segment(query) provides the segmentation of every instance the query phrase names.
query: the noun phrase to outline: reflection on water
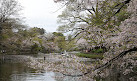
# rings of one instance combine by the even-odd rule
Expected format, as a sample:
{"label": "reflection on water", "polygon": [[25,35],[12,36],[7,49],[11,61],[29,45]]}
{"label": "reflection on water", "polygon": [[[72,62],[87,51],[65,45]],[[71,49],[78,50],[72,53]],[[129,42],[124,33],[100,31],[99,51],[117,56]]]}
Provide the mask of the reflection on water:
{"label": "reflection on water", "polygon": [[55,75],[54,74],[53,72],[48,72],[50,73],[31,73],[17,74],[12,74],[11,78],[12,76],[11,81],[55,81],[54,78],[51,78]]}
{"label": "reflection on water", "polygon": [[[36,73],[36,70],[29,68],[26,66],[25,67],[26,62],[25,64],[26,61],[21,58],[27,58],[26,55],[23,56],[13,55],[14,56],[10,55],[10,56],[6,56],[4,57],[5,60],[6,61],[2,61],[3,59],[3,58],[1,59],[0,57],[0,81],[82,81],[84,80],[80,80],[79,77],[63,76],[62,73],[56,72],[57,73],[52,72],[42,73]],[[55,59],[55,56],[61,56],[58,54],[55,55],[51,54],[53,55],[49,54],[40,54],[36,55],[28,55],[31,57],[35,60],[40,61],[46,61],[45,63],[48,62],[56,62],[61,60],[62,62],[62,59]],[[91,60],[89,59],[78,59],[82,62],[86,61],[86,62]],[[79,73],[76,69],[75,73]],[[44,72],[46,71],[41,71],[42,69],[39,71]],[[44,60],[44,57],[46,57],[46,59]],[[5,57],[9,57],[7,58],[5,58]],[[1,57],[3,57],[2,55]],[[46,67],[45,65],[44,67]]]}
{"label": "reflection on water", "polygon": [[56,81],[53,77],[55,76],[53,72],[43,73],[35,73],[35,71],[34,70],[27,67],[22,63],[18,63],[6,62],[0,62],[0,81]]}

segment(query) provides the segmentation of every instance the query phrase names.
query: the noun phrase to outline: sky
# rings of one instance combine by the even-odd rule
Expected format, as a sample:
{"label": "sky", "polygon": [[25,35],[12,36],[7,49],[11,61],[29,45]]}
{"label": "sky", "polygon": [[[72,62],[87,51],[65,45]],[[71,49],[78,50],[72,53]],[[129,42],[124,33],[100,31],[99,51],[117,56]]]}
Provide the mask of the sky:
{"label": "sky", "polygon": [[[57,28],[58,24],[57,23],[57,17],[60,13],[61,15],[61,10],[57,11],[60,7],[59,4],[53,2],[55,1],[52,0],[18,0],[23,8],[22,13],[23,17],[25,17],[25,22],[28,26],[32,27],[36,27],[43,28],[48,32],[55,32]],[[58,12],[55,12],[56,11]]]}

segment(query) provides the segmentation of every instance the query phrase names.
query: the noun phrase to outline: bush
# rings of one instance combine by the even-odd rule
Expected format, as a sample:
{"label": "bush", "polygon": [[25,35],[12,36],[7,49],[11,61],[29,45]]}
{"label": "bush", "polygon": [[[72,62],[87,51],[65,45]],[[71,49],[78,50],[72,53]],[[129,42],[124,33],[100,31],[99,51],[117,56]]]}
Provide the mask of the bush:
{"label": "bush", "polygon": [[35,43],[35,44],[31,46],[31,53],[35,53],[35,54],[39,52],[41,49],[41,47],[37,46],[39,45]]}

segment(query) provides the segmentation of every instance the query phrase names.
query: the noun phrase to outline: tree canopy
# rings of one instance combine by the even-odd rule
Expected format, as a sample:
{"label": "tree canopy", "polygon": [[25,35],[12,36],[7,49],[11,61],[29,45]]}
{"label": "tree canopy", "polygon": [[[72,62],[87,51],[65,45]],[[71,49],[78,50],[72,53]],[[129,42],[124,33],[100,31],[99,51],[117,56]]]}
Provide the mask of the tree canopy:
{"label": "tree canopy", "polygon": [[59,18],[58,22],[59,23],[63,24],[59,26],[58,30],[61,31],[66,32],[70,32],[71,30],[75,36],[73,37],[81,37],[86,40],[93,46],[102,46],[106,39],[110,37],[114,36],[118,33],[116,32],[120,32],[120,30],[118,26],[122,23],[121,22],[128,18],[130,18],[129,17],[131,13],[128,13],[126,9],[127,9],[127,5],[125,4],[129,3],[130,0],[122,1],[124,0],[55,0],[55,2],[59,2],[65,4],[66,6],[65,10],[61,12],[63,13],[57,17]]}

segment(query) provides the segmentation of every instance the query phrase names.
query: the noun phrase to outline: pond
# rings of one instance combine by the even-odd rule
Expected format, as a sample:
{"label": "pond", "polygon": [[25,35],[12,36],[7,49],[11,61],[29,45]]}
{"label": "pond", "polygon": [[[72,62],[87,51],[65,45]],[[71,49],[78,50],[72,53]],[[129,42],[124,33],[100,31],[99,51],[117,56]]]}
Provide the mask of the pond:
{"label": "pond", "polygon": [[12,60],[8,60],[2,61],[1,59],[0,64],[0,81],[58,81],[53,78],[55,75],[53,72],[40,73],[36,73],[35,70],[30,68],[25,65],[25,63],[17,62],[12,61],[14,62],[10,61]]}
{"label": "pond", "polygon": [[[32,60],[43,61],[41,65],[43,65],[44,62],[44,64],[43,68],[47,67],[46,64],[51,62],[56,64],[57,61],[57,63],[64,62],[60,59],[57,58],[59,57],[66,58],[63,60],[72,60],[69,58],[67,58],[58,54],[52,55],[54,54],[40,54],[36,55],[12,55],[4,56],[5,61],[1,60],[3,59],[3,56],[0,56],[0,81],[82,81],[84,80],[79,80],[79,77],[74,77],[66,76],[62,78],[62,74],[63,73],[56,72],[56,73],[51,71],[53,70],[48,71],[48,72],[42,69],[41,70],[40,72],[32,67],[34,67],[35,66],[28,67],[27,62],[27,61],[22,59],[20,58],[25,58],[30,57],[34,59]],[[87,62],[90,60],[87,59],[81,59],[82,62],[83,60]],[[76,71],[75,70],[74,75],[76,72],[76,74],[80,72]],[[34,61],[34,65],[36,63],[37,66],[37,62]],[[46,59],[45,61],[43,57],[46,57]],[[57,68],[60,70],[61,70],[61,68]],[[37,67],[35,68],[39,68],[41,67]],[[57,77],[61,77],[61,78],[57,78]],[[68,62],[67,66],[69,64]],[[52,68],[52,67],[53,66],[49,67]],[[32,64],[33,66],[33,61]],[[54,70],[54,65],[53,68]],[[55,58],[56,56],[56,60]],[[80,60],[79,58],[78,60]],[[38,63],[40,63],[39,61]],[[73,63],[72,65],[74,65]]]}

